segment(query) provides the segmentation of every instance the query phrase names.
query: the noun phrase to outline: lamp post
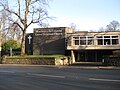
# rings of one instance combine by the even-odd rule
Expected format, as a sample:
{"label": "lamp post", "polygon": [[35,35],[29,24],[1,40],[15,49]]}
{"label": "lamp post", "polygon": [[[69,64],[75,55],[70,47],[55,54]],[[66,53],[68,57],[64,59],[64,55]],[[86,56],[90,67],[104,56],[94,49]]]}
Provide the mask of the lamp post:
{"label": "lamp post", "polygon": [[2,51],[1,45],[1,41],[0,44],[0,62],[1,60],[1,49]]}
{"label": "lamp post", "polygon": [[1,39],[1,33],[3,26],[2,22],[0,20],[0,63],[1,61],[1,49],[2,51],[1,44],[2,40]]}

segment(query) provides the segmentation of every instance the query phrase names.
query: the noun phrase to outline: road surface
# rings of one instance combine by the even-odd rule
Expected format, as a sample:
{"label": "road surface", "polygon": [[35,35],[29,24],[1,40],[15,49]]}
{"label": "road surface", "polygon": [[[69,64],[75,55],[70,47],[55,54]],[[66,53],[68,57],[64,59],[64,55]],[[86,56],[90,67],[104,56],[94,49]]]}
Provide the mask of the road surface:
{"label": "road surface", "polygon": [[32,66],[0,66],[0,90],[120,90],[120,70],[97,70],[73,68],[68,68],[50,67]]}

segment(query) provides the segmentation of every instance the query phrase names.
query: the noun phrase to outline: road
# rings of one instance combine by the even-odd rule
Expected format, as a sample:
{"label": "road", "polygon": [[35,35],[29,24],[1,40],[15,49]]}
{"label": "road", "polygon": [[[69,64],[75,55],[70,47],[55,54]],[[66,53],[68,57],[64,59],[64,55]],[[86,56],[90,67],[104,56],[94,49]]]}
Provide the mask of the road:
{"label": "road", "polygon": [[98,70],[74,68],[60,67],[51,67],[33,66],[0,66],[0,90],[120,90],[120,70]]}

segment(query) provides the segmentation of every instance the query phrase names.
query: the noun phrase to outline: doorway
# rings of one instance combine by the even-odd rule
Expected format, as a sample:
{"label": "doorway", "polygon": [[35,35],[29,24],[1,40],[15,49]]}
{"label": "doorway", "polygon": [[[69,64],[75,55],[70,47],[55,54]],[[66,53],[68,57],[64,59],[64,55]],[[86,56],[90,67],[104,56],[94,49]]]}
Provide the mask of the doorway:
{"label": "doorway", "polygon": [[85,57],[86,59],[85,55],[85,52],[83,51],[79,52],[81,51],[76,51],[75,54],[75,58],[76,62],[85,62]]}

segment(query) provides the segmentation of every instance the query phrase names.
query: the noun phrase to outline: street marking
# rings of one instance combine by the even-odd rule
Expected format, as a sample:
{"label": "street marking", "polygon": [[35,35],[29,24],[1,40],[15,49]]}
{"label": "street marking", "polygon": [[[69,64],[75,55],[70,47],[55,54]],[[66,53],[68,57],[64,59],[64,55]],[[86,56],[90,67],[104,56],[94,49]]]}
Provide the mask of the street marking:
{"label": "street marking", "polygon": [[16,73],[13,71],[0,71],[2,73]]}
{"label": "street marking", "polygon": [[58,78],[65,78],[65,76],[61,76],[51,75],[40,74],[36,74],[28,73],[28,75],[32,75],[37,76],[47,77]]}
{"label": "street marking", "polygon": [[89,80],[98,81],[103,81],[116,82],[120,82],[120,80],[107,79],[101,79],[93,78],[89,78]]}

